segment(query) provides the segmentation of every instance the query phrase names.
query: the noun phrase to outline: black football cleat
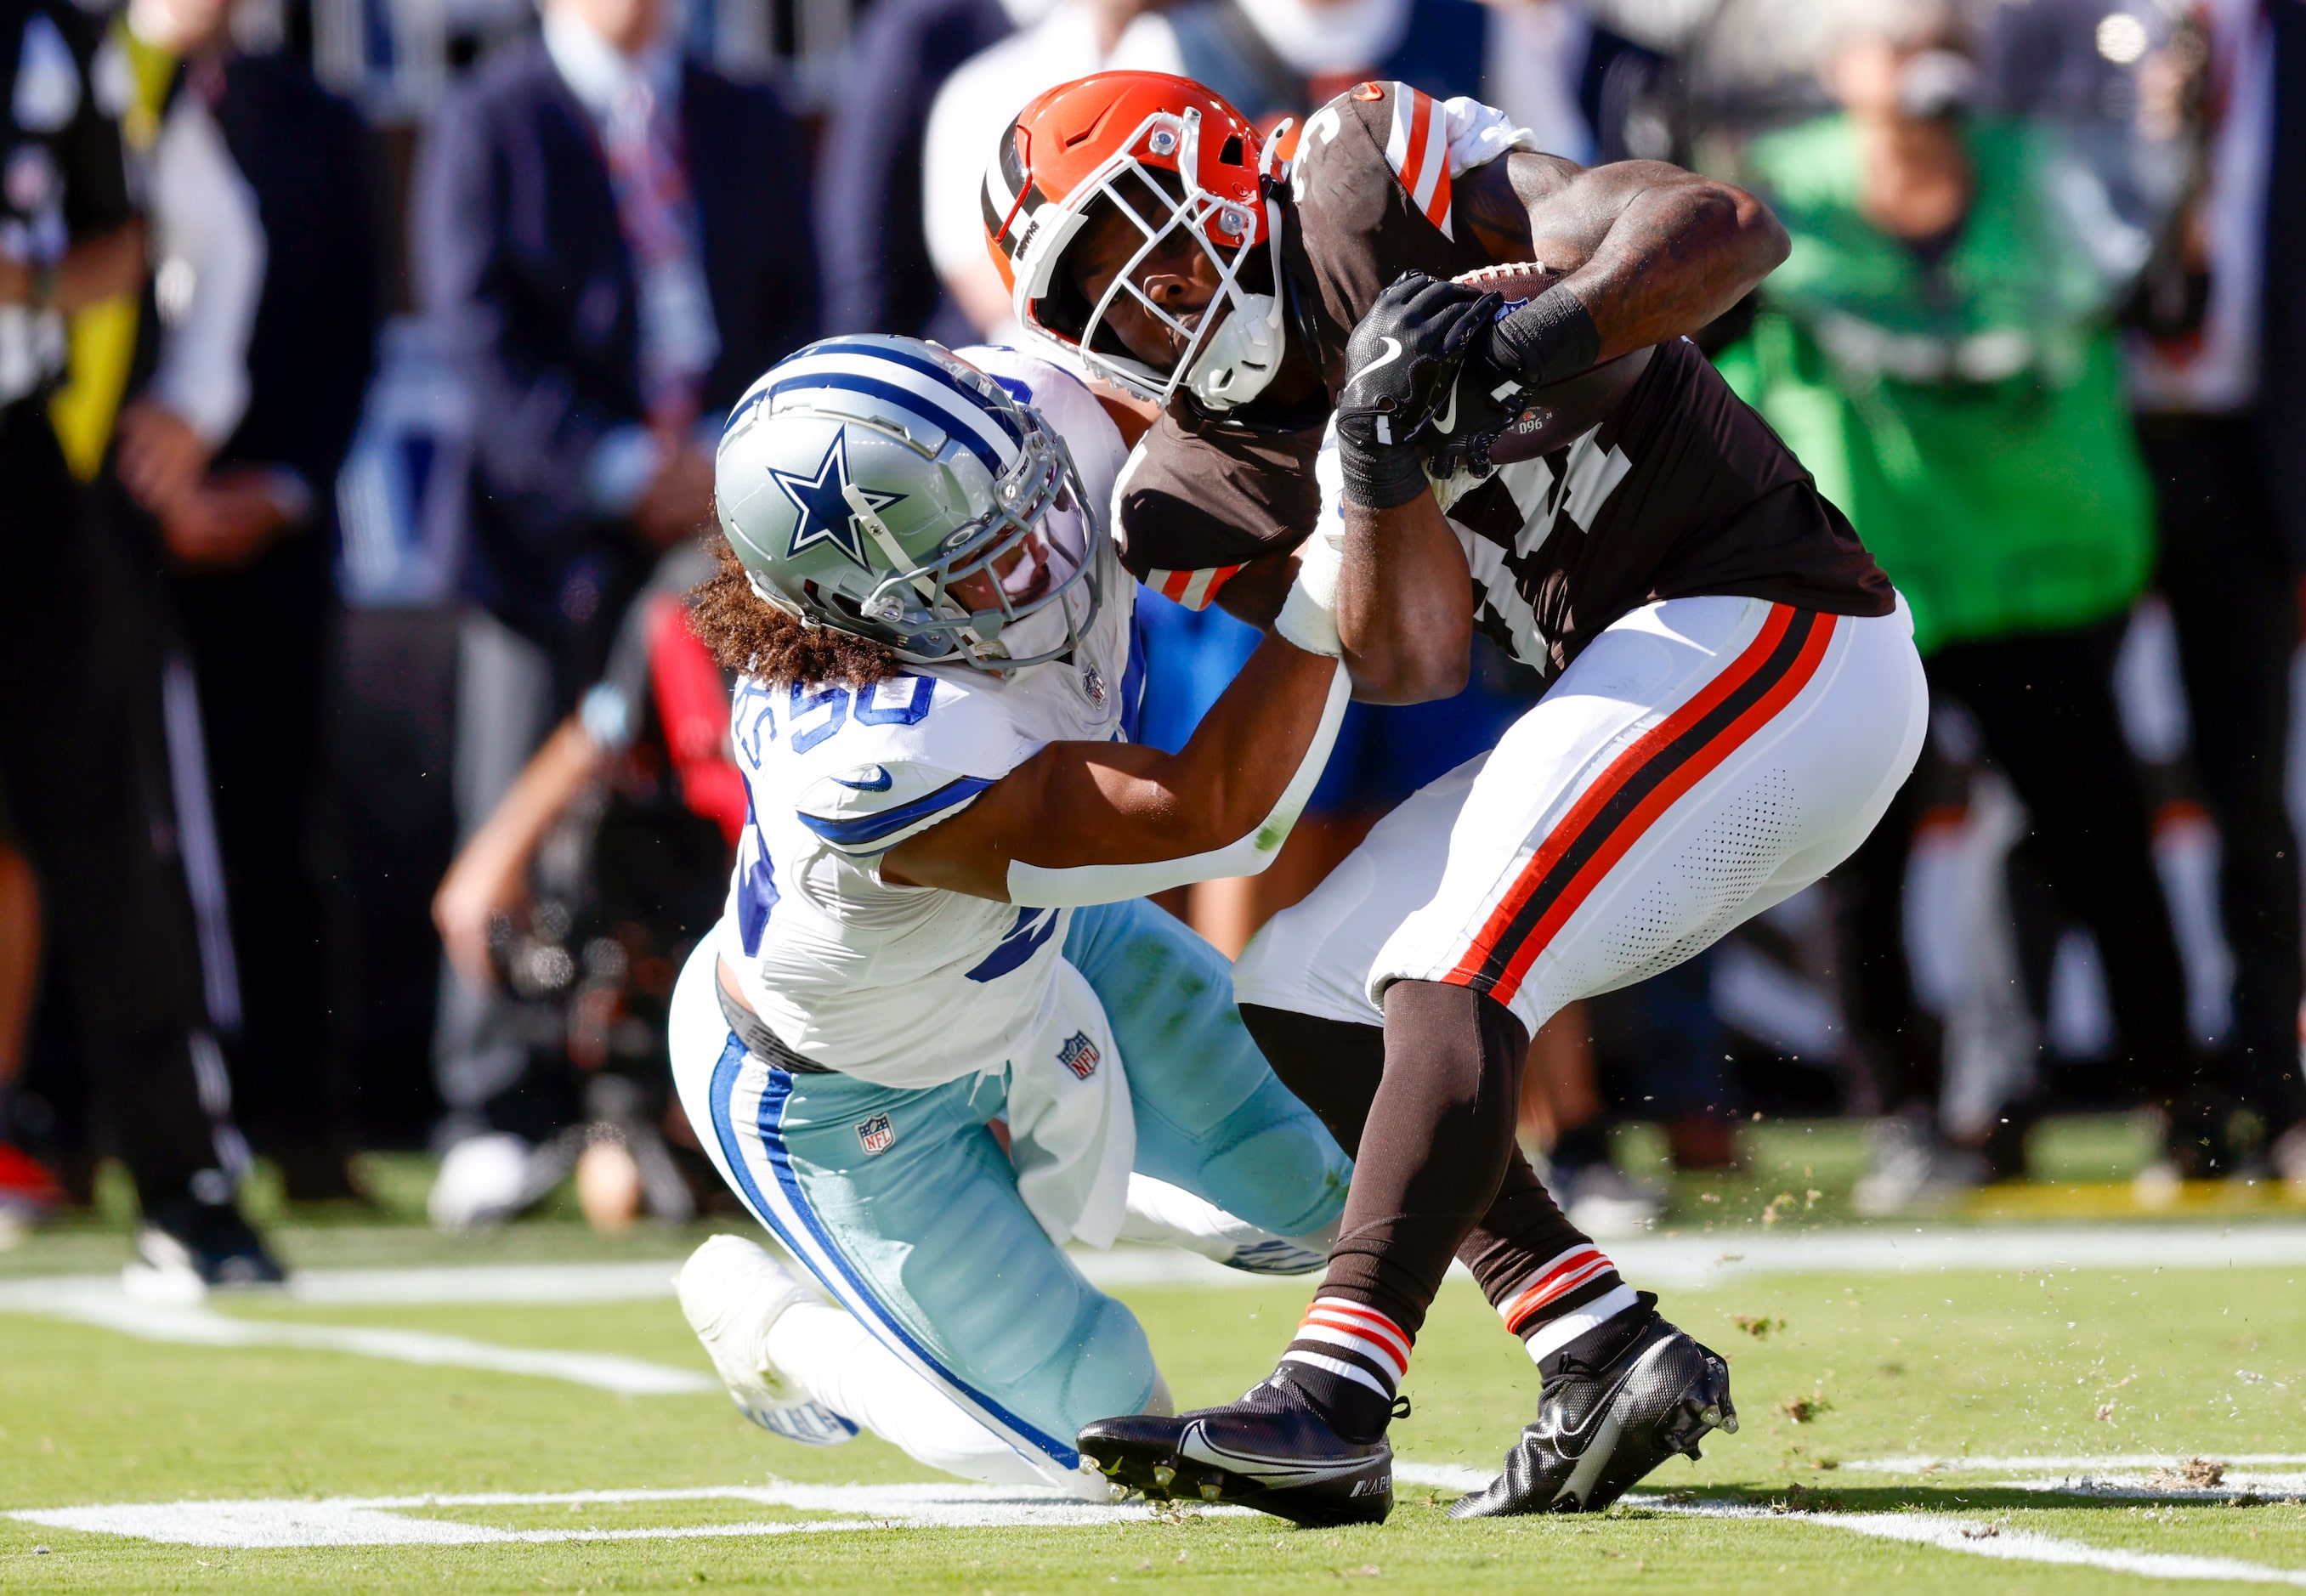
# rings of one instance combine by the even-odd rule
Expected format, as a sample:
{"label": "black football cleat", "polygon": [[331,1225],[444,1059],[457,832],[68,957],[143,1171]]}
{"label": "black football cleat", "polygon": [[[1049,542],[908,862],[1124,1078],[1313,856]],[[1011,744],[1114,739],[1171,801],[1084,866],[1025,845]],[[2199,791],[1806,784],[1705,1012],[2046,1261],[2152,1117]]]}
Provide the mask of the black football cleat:
{"label": "black football cleat", "polygon": [[1544,1384],[1536,1418],[1506,1457],[1503,1472],[1485,1489],[1459,1499],[1448,1510],[1452,1517],[1601,1511],[1672,1455],[1698,1458],[1698,1442],[1713,1429],[1734,1434],[1738,1427],[1725,1360],[1657,1315],[1644,1293],[1647,1323],[1620,1350],[1596,1367],[1570,1361]]}
{"label": "black football cleat", "polygon": [[133,1257],[124,1271],[124,1285],[130,1296],[141,1301],[167,1303],[197,1302],[211,1290],[249,1290],[278,1287],[286,1283],[286,1272],[258,1233],[232,1203],[208,1203],[187,1198],[157,1205],[137,1230]]}
{"label": "black football cleat", "polygon": [[1241,1505],[1311,1527],[1383,1522],[1392,1507],[1392,1453],[1385,1438],[1360,1444],[1339,1437],[1296,1391],[1281,1381],[1267,1381],[1235,1404],[1171,1416],[1132,1415],[1097,1421],[1081,1430],[1077,1447],[1110,1481],[1156,1498]]}

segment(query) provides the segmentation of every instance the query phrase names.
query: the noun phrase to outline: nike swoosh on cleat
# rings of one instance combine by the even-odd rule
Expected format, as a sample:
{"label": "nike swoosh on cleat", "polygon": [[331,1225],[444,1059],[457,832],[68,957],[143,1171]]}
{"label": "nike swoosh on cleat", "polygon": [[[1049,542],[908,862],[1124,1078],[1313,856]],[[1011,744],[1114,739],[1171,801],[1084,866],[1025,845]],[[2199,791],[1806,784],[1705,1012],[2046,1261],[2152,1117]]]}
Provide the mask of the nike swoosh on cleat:
{"label": "nike swoosh on cleat", "polygon": [[[1612,1409],[1616,1396],[1634,1376],[1672,1344],[1670,1336],[1661,1339],[1623,1372],[1604,1397],[1591,1409],[1584,1420],[1567,1429],[1542,1435],[1542,1438],[1557,1443],[1578,1438],[1586,1428]],[[1567,1447],[1559,1447],[1565,1455],[1575,1456],[1583,1453],[1572,1453]]]}
{"label": "nike swoosh on cleat", "polygon": [[1347,1476],[1368,1467],[1374,1459],[1362,1458],[1338,1464],[1307,1464],[1294,1460],[1233,1452],[1210,1440],[1204,1425],[1197,1421],[1183,1436],[1176,1449],[1179,1455],[1192,1461],[1213,1464],[1264,1486],[1304,1486]]}
{"label": "nike swoosh on cleat", "polygon": [[1385,366],[1399,357],[1404,351],[1400,340],[1387,335],[1383,340],[1387,347],[1379,356],[1349,377],[1346,386],[1349,388],[1364,377]]}
{"label": "nike swoosh on cleat", "polygon": [[890,790],[893,782],[893,774],[884,767],[876,765],[869,767],[878,772],[877,779],[865,781],[852,781],[841,776],[834,776],[831,778],[835,783],[852,789],[866,792],[882,792]]}

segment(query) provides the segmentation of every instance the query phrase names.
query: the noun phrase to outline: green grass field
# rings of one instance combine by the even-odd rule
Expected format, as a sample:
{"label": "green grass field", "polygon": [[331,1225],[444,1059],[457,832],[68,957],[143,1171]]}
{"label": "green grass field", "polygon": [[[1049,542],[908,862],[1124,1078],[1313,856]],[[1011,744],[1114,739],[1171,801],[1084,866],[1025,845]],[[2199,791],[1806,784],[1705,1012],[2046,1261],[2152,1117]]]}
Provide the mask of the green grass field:
{"label": "green grass field", "polygon": [[[459,1242],[386,1216],[286,1215],[282,1243],[317,1289],[167,1314],[102,1302],[120,1233],[91,1220],[0,1254],[0,1588],[47,1591],[613,1591],[697,1586],[1010,1592],[1083,1588],[1329,1590],[1356,1580],[1408,1590],[1948,1591],[2073,1592],[2306,1582],[2306,1243],[2295,1217],[2157,1228],[1853,1227],[1832,1219],[1849,1165],[1848,1137],[1791,1128],[1756,1144],[1756,1175],[1686,1184],[1651,1253],[1672,1316],[1730,1357],[1744,1430],[1710,1442],[1702,1465],[1671,1462],[1640,1498],[1600,1517],[1454,1523],[1441,1515],[1460,1481],[1487,1473],[1534,1400],[1535,1373],[1468,1284],[1452,1281],[1427,1327],[1407,1383],[1416,1413],[1396,1428],[1400,1506],[1384,1527],[1303,1532],[1260,1516],[1130,1506],[1057,1513],[969,1489],[893,1489],[932,1476],[869,1436],[833,1450],[799,1447],[747,1427],[716,1387],[669,1293],[655,1291],[695,1234],[597,1240],[556,1217]],[[1306,1282],[1115,1286],[1141,1317],[1182,1402],[1224,1400],[1265,1373],[1303,1304]],[[568,1279],[612,1282],[628,1301],[444,1302],[436,1265],[586,1264]],[[2156,1468],[2197,1456],[2229,1465],[2215,1488]],[[585,1353],[519,1372],[471,1363]],[[2098,1238],[2087,1267],[2040,1260]],[[1764,1223],[1789,1179],[1810,1181]],[[2282,1261],[2227,1264],[2237,1246]]]}

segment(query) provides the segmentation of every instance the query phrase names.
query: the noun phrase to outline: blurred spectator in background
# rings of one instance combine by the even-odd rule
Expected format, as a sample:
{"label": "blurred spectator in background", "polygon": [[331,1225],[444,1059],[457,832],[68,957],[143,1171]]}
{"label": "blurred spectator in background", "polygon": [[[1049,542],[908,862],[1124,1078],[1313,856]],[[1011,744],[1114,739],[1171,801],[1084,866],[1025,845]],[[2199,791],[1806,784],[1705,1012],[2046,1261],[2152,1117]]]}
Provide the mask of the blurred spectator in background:
{"label": "blurred spectator in background", "polygon": [[1497,0],[1491,5],[1483,98],[1533,132],[1541,149],[1587,166],[1632,158],[1673,158],[1668,127],[1647,102],[1667,64],[1662,56],[1613,30],[1583,0]]}
{"label": "blurred spectator in background", "polygon": [[2306,555],[2306,6],[2248,0],[2216,0],[2205,8],[2209,56],[2204,93],[2208,152],[2192,202],[2135,300],[2132,378],[2140,442],[2159,493],[2162,550],[2158,580],[2177,631],[2194,764],[2220,835],[2220,915],[2234,960],[2233,1020],[2225,1046],[2234,1079],[2265,1123],[2280,1174],[2306,1182],[2306,1090],[2300,1085],[2301,924],[2296,843],[2284,802],[2292,658],[2298,637],[2298,575]]}
{"label": "blurred spectator in background", "polygon": [[[367,132],[357,113],[286,53],[241,53],[229,34],[233,0],[134,0],[113,29],[135,74],[126,125],[155,219],[163,316],[154,374],[120,417],[120,477],[157,525],[173,571],[175,610],[197,687],[200,742],[221,875],[209,959],[212,1018],[225,1034],[236,1118],[299,1200],[352,1197],[350,1102],[325,1012],[317,834],[325,692],[336,621],[334,484],[353,436],[373,363],[380,255]],[[171,745],[181,764],[191,727],[171,722]]]}
{"label": "blurred spectator in background", "polygon": [[927,126],[922,170],[922,224],[928,254],[937,274],[969,327],[991,342],[1015,342],[1021,336],[987,248],[981,210],[985,168],[1001,132],[1028,101],[1055,85],[1105,70],[1144,70],[1180,73],[1183,69],[1175,38],[1157,0],[1059,0],[1038,21],[987,47],[955,70],[937,91]]}
{"label": "blurred spectator in background", "polygon": [[[116,116],[126,104],[125,63],[101,51],[94,27],[78,9],[17,0],[0,9],[0,107],[8,182],[0,184],[0,783],[6,813],[38,880],[52,953],[65,980],[77,1056],[100,1143],[127,1165],[143,1210],[130,1285],[182,1298],[212,1285],[278,1282],[281,1269],[239,1214],[201,1076],[218,1067],[202,1015],[202,976],[158,757],[158,591],[152,573],[74,478],[48,405],[67,368],[66,314],[132,299],[143,279],[145,235],[131,204]],[[110,400],[81,465],[93,471],[109,423]],[[21,994],[21,970],[0,985]],[[19,943],[0,956],[30,954]]]}
{"label": "blurred spectator in background", "polygon": [[1438,98],[1482,97],[1491,74],[1492,10],[1472,0],[1179,0],[1168,13],[1184,73],[1209,87],[1267,130],[1285,116],[1298,120],[1363,80],[1400,80]]}
{"label": "blurred spectator in background", "polygon": [[453,966],[469,986],[507,988],[519,1011],[534,1093],[557,1097],[558,1132],[535,1144],[504,1131],[470,1138],[452,1148],[430,1200],[434,1222],[452,1230],[499,1221],[543,1195],[573,1169],[585,1216],[603,1231],[628,1228],[643,1209],[663,1220],[688,1218],[696,1199],[724,1191],[670,1093],[665,1025],[672,982],[697,941],[718,918],[727,895],[732,849],[749,812],[745,785],[729,754],[729,684],[688,625],[687,593],[715,569],[708,551],[692,543],[670,550],[622,623],[606,673],[534,755],[500,805],[461,850],[434,899],[434,918]]}
{"label": "blurred spectator in background", "polygon": [[928,337],[955,347],[975,341],[976,330],[944,286],[931,260],[923,222],[925,139],[937,90],[963,62],[1047,12],[1047,0],[879,0],[866,13],[852,46],[820,147],[817,177],[817,227],[825,277],[825,324],[828,333],[886,332]]}
{"label": "blurred spectator in background", "polygon": [[[2167,1115],[2166,1155],[2185,1174],[2231,1170],[2225,1103],[2209,1090],[2186,1020],[2183,975],[2152,856],[2148,807],[2111,693],[2112,668],[2128,613],[2153,565],[2150,494],[2126,417],[2116,345],[2099,314],[2102,283],[2048,201],[2049,148],[2035,126],[1969,111],[1974,73],[1950,8],[1933,0],[1837,0],[1825,21],[1822,81],[1842,111],[1753,140],[1745,173],[1793,235],[1793,254],[1769,283],[1751,337],[1722,359],[1732,382],[1776,426],[1853,523],[1911,605],[1934,694],[1965,706],[2030,811],[2033,845],[2064,908],[2097,939],[2130,1094]],[[1917,1006],[1901,940],[1900,894],[1916,817],[1913,782],[1837,880],[1850,901],[1854,939],[1853,1020],[1883,1047],[1887,1120],[1858,1196],[1862,1208],[1887,1212],[1952,1186],[2022,1174],[2027,1105],[2007,1105],[1984,1148],[1947,1148],[1937,1125],[1943,1058],[1938,1031]]]}
{"label": "blurred spectator in background", "polygon": [[[545,0],[542,38],[505,50],[447,101],[431,133],[416,195],[416,263],[425,309],[440,319],[474,403],[467,616],[461,644],[456,787],[461,828],[468,834],[493,810],[532,752],[600,673],[626,606],[662,550],[693,535],[712,515],[712,447],[724,414],[755,377],[817,329],[818,289],[805,154],[798,124],[767,88],[738,84],[681,55],[670,31],[670,0]],[[516,1099],[527,1057],[516,1011],[449,970],[435,1041],[448,1143],[490,1127],[525,1134]]]}

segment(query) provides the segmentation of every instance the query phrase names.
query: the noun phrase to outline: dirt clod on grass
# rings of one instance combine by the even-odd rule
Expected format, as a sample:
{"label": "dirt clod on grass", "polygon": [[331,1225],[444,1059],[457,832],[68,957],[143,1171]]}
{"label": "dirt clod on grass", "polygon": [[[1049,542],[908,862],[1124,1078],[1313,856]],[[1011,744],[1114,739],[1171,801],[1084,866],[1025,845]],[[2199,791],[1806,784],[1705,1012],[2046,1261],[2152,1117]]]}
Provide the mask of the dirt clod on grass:
{"label": "dirt clod on grass", "polygon": [[2224,1462],[2201,1456],[2192,1456],[2174,1469],[2166,1466],[2157,1470],[2148,1482],[2152,1485],[2164,1488],[2176,1486],[2194,1489],[2210,1489],[2221,1485],[2227,1466]]}
{"label": "dirt clod on grass", "polygon": [[1814,1391],[1811,1395],[1790,1399],[1780,1405],[1780,1412],[1797,1424],[1808,1424],[1823,1413],[1832,1411],[1833,1404],[1824,1397],[1821,1392]]}

